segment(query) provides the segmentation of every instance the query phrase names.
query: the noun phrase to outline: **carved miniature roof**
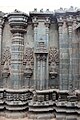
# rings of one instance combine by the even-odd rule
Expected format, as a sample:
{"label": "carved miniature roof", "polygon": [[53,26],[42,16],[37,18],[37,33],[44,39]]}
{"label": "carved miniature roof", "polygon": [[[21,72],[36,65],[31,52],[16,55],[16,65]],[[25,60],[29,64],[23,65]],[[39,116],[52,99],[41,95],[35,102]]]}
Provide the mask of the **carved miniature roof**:
{"label": "carved miniature roof", "polygon": [[73,12],[77,12],[78,9],[75,7],[75,9],[72,5],[69,9],[65,8],[61,8],[57,10],[55,10],[56,13],[60,13]]}
{"label": "carved miniature roof", "polygon": [[29,13],[32,14],[53,14],[54,12],[53,11],[49,11],[49,9],[46,9],[46,11],[43,11],[43,9],[40,9],[40,11],[37,11],[37,8],[33,8],[35,9]]}
{"label": "carved miniature roof", "polygon": [[7,14],[9,15],[7,16],[14,15],[22,15],[29,16],[27,14],[23,12],[16,9],[12,12]]}
{"label": "carved miniature roof", "polygon": [[[28,17],[28,19],[30,19],[30,17],[38,16],[38,17],[49,17],[55,20],[57,16],[58,17],[58,16],[69,16],[69,15],[76,16],[78,15],[79,16],[80,15],[80,9],[77,8],[72,6],[68,9],[67,8],[61,8],[57,10],[51,11],[49,9],[47,9],[45,11],[43,9],[40,9],[40,11],[37,10],[37,8],[34,8],[34,10],[30,12],[29,12],[29,16],[25,13],[16,9],[13,12],[10,13],[3,13],[2,11],[0,11],[0,16],[4,16],[6,18],[10,16],[14,16],[15,17],[15,16],[25,16]],[[30,16],[30,17],[29,16]]]}

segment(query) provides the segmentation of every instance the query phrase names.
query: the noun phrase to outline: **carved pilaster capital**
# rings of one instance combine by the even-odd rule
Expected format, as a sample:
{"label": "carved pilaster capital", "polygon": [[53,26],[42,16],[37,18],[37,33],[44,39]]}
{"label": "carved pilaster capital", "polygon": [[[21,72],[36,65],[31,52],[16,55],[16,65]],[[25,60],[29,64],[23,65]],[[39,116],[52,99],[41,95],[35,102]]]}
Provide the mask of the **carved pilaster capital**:
{"label": "carved pilaster capital", "polygon": [[33,26],[36,27],[38,26],[38,21],[37,17],[33,17],[32,20]]}
{"label": "carved pilaster capital", "polygon": [[57,19],[58,27],[62,26],[64,21],[62,16],[61,16],[57,17]]}
{"label": "carved pilaster capital", "polygon": [[11,32],[26,32],[27,22],[28,18],[27,14],[21,12],[17,10],[15,10],[15,11],[9,14],[8,13],[8,18],[9,24],[11,28]]}
{"label": "carved pilaster capital", "polygon": [[48,17],[46,17],[45,22],[44,22],[46,27],[49,28],[50,26],[50,18]]}
{"label": "carved pilaster capital", "polygon": [[72,26],[73,22],[73,16],[68,16],[67,19],[67,24],[68,26]]}

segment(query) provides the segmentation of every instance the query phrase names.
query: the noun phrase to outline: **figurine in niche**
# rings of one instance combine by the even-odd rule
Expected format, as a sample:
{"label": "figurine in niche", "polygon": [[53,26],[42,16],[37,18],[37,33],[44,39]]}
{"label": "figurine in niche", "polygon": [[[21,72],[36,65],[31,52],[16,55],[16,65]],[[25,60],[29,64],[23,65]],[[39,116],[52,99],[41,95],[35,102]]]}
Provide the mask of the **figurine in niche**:
{"label": "figurine in niche", "polygon": [[58,69],[56,63],[55,62],[51,62],[50,67],[50,74],[51,78],[55,78],[56,77],[58,73]]}
{"label": "figurine in niche", "polygon": [[33,94],[33,101],[37,101],[37,93],[34,89]]}

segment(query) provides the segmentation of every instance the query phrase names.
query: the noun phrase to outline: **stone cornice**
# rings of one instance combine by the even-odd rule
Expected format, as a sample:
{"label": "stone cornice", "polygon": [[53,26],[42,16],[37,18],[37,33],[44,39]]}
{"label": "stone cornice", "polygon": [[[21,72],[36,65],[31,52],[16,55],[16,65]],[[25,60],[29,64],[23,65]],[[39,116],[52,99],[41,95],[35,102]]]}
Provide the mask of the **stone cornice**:
{"label": "stone cornice", "polygon": [[[20,18],[21,18],[25,25],[26,27],[26,23],[29,23],[29,20],[32,24],[33,22],[33,20],[32,19],[36,17],[37,18],[37,22],[38,24],[38,19],[44,19],[45,18],[46,19],[48,17],[50,19],[50,23],[53,23],[51,21],[54,21],[56,24],[56,22],[61,23],[63,23],[63,21],[65,18],[67,22],[71,21],[71,18],[73,22],[74,20],[74,19],[79,22],[80,20],[80,9],[76,8],[73,8],[72,5],[69,9],[61,8],[57,10],[51,11],[50,12],[48,8],[46,11],[42,11],[44,10],[42,9],[39,11],[36,10],[38,9],[33,9],[35,10],[31,12],[30,11],[28,16],[26,13],[16,10],[14,12],[8,13],[7,14],[2,12],[0,12],[0,18],[2,18],[6,19],[6,17],[9,21],[9,25],[10,23],[13,27],[14,24],[19,24],[17,23],[21,24],[23,23],[20,23]],[[61,19],[62,17],[62,21]]]}

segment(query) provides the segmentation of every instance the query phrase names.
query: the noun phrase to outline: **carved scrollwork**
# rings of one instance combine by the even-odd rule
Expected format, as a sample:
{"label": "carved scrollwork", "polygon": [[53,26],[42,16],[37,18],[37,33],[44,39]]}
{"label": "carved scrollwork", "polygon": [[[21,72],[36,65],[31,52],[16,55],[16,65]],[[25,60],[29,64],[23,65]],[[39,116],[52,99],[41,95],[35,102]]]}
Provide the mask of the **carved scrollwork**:
{"label": "carved scrollwork", "polygon": [[1,62],[3,66],[5,63],[5,61],[8,61],[10,65],[11,56],[10,49],[11,48],[7,47],[3,50],[2,58],[2,62]]}
{"label": "carved scrollwork", "polygon": [[51,77],[51,78],[55,78],[58,74],[58,70],[59,56],[59,52],[57,48],[55,47],[51,47],[49,53],[49,61],[50,69],[49,73]]}
{"label": "carved scrollwork", "polygon": [[36,57],[39,62],[41,60],[44,61],[46,60],[46,55],[44,54],[38,54]]}
{"label": "carved scrollwork", "polygon": [[59,52],[57,48],[55,47],[50,47],[49,54],[49,63],[54,62],[58,64],[59,62]]}
{"label": "carved scrollwork", "polygon": [[33,67],[32,69],[33,63],[33,48],[28,47],[27,49],[26,47],[26,53],[25,53],[23,61],[23,65],[26,65],[24,72],[24,75],[29,78],[30,78],[32,74],[32,71]]}
{"label": "carved scrollwork", "polygon": [[25,55],[24,53],[23,63],[24,65],[28,64],[26,65],[32,65],[33,63],[33,48],[27,47],[26,50]]}
{"label": "carved scrollwork", "polygon": [[28,93],[19,93],[21,94],[17,93],[13,94],[14,93],[6,93],[6,100],[9,101],[24,101],[29,99],[29,97]]}

